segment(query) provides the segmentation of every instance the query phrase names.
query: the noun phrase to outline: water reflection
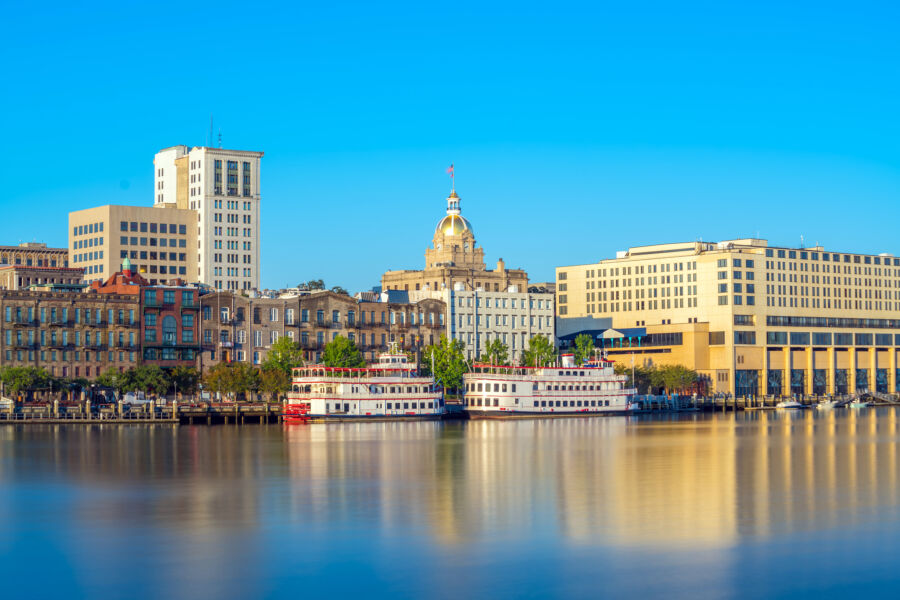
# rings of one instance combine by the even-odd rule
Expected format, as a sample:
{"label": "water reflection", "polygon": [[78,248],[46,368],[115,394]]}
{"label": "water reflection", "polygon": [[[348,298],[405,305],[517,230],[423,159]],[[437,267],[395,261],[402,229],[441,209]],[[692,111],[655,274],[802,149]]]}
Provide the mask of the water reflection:
{"label": "water reflection", "polygon": [[[21,426],[0,428],[0,554],[18,559],[0,562],[0,575],[38,574],[49,559],[68,566],[57,575],[58,591],[73,587],[101,594],[126,581],[147,586],[147,596],[194,593],[207,597],[253,595],[261,583],[286,573],[307,577],[326,571],[334,562],[351,561],[379,573],[383,563],[412,569],[446,563],[464,569],[501,567],[564,550],[581,559],[613,556],[609,552],[652,552],[672,560],[683,550],[708,554],[707,563],[722,567],[711,585],[724,589],[739,554],[758,543],[832,530],[897,529],[899,420],[895,408],[855,410],[673,415],[669,417],[419,423],[219,427],[131,426]],[[448,590],[460,584],[446,573]]]}

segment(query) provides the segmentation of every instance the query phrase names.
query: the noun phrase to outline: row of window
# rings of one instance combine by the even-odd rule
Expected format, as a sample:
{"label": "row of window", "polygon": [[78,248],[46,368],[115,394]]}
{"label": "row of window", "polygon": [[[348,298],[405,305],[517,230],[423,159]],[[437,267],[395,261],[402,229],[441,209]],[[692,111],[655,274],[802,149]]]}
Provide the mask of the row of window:
{"label": "row of window", "polygon": [[[62,350],[58,352],[54,350],[49,351],[43,350],[38,351],[30,350],[26,351],[20,350],[5,350],[5,356],[7,363],[13,360],[33,362],[38,359],[43,362],[68,362],[73,361],[80,362],[82,352],[77,350],[73,351]],[[95,351],[84,351],[84,361],[89,363],[93,360],[97,362],[106,362],[113,363],[118,355],[118,362],[136,362],[136,352],[118,352],[108,351],[105,358],[103,352]],[[85,376],[91,377],[91,366],[85,366]],[[74,376],[79,377],[80,369],[77,365],[74,369]],[[62,367],[62,376],[68,376],[67,367]],[[95,374],[100,376],[102,367],[98,366]],[[51,375],[55,375],[55,368],[51,368]]]}
{"label": "row of window", "polygon": [[170,239],[169,238],[139,237],[120,236],[120,245],[125,246],[140,246],[159,247],[186,248],[186,239],[182,238],[178,239],[174,238]]}
{"label": "row of window", "polygon": [[864,264],[887,265],[900,266],[900,258],[874,256],[856,255],[811,251],[804,251],[777,249],[770,249],[765,250],[766,257],[773,257],[794,259],[809,260],[815,261],[820,259],[821,255],[821,261],[825,261]]}
{"label": "row of window", "polygon": [[91,235],[97,233],[104,232],[104,226],[103,222],[97,222],[99,223],[94,223],[83,225],[73,227],[73,236]]}
{"label": "row of window", "polygon": [[136,222],[120,221],[120,231],[125,232],[131,232],[171,234],[175,234],[186,235],[186,225],[182,224],[177,224]]}
{"label": "row of window", "polygon": [[[56,307],[43,307],[36,309],[31,306],[6,306],[4,312],[5,322],[28,323],[34,322],[36,317],[43,323],[54,323],[67,324],[71,315],[74,319],[74,323],[102,324],[103,309]],[[106,309],[107,324],[135,324],[135,309],[111,309]]]}
{"label": "row of window", "polygon": [[102,236],[79,240],[75,240],[73,245],[73,249],[78,250],[91,247],[98,247],[104,245],[104,237]]}

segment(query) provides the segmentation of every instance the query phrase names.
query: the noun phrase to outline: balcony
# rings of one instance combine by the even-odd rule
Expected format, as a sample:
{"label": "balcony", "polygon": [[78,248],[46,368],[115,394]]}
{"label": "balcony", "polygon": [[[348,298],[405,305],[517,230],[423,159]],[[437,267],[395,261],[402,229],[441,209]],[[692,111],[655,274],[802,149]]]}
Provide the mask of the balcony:
{"label": "balcony", "polygon": [[53,320],[48,322],[47,325],[50,327],[71,327],[73,322],[69,321]]}
{"label": "balcony", "polygon": [[187,310],[199,310],[200,308],[200,304],[196,302],[184,302],[181,304],[181,308]]}
{"label": "balcony", "polygon": [[11,322],[12,326],[17,328],[24,327],[32,327],[37,325],[39,323],[35,320],[28,321],[24,320],[22,321],[15,321]]}

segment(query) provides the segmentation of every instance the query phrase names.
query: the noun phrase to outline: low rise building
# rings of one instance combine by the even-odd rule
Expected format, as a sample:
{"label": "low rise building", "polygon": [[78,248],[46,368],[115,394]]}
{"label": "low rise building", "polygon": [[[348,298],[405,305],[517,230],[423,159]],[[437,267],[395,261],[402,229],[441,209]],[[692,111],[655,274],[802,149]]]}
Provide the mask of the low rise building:
{"label": "low rise building", "polygon": [[470,292],[457,285],[457,289],[438,292],[410,293],[413,299],[430,296],[441,299],[447,309],[445,335],[449,338],[464,342],[466,358],[471,361],[477,359],[483,354],[486,344],[493,340],[500,340],[508,349],[509,360],[515,364],[520,362],[531,338],[538,335],[546,337],[551,344],[555,344],[556,328],[554,294],[512,291],[500,292],[476,290]]}
{"label": "low rise building", "polygon": [[49,248],[46,243],[26,242],[15,246],[0,246],[0,266],[9,265],[28,267],[69,267],[69,253],[67,248]]}
{"label": "low rise building", "polygon": [[83,269],[62,267],[38,266],[0,265],[0,289],[16,290],[29,288],[33,286],[70,286],[74,290],[85,287],[83,280]]}
{"label": "low rise building", "polygon": [[104,282],[94,282],[91,287],[93,292],[101,295],[110,294],[133,296],[138,300],[140,308],[140,356],[143,363],[156,364],[164,368],[179,366],[198,366],[200,350],[199,319],[199,289],[195,286],[189,286],[176,277],[167,283],[152,285],[138,273],[133,272],[130,260],[125,258],[122,269]]}
{"label": "low rise building", "polygon": [[201,363],[203,370],[221,362],[245,362],[256,365],[263,363],[272,344],[282,337],[288,337],[300,345],[306,361],[312,364],[320,361],[325,345],[340,334],[354,341],[368,360],[374,360],[379,352],[385,350],[394,342],[403,349],[415,351],[436,342],[443,330],[445,306],[441,300],[423,299],[418,302],[399,301],[367,302],[329,291],[317,291],[308,295],[279,298],[252,298],[230,292],[218,292],[200,297],[203,353]]}
{"label": "low rise building", "polygon": [[140,358],[138,339],[140,328],[140,317],[138,297],[133,295],[19,290],[0,290],[0,366],[30,366],[43,368],[53,376],[91,379],[110,368],[124,370],[138,364]]}

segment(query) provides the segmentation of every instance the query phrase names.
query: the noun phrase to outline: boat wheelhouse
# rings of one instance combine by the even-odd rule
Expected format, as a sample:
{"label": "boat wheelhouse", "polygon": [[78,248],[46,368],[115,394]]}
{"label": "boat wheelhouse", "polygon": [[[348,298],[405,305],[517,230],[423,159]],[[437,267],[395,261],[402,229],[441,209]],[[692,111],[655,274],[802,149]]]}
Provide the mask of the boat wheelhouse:
{"label": "boat wheelhouse", "polygon": [[292,387],[289,393],[285,410],[285,421],[401,420],[420,420],[439,419],[444,412],[443,392],[432,377],[420,376],[416,363],[410,363],[405,353],[389,352],[380,355],[377,363],[364,368],[342,368],[317,365],[293,369]]}
{"label": "boat wheelhouse", "polygon": [[571,354],[562,355],[560,366],[544,367],[520,367],[477,364],[464,377],[464,409],[471,418],[538,417],[589,416],[613,413],[624,413],[632,409],[631,398],[636,390],[625,387],[626,376],[614,374],[613,362],[602,359],[576,367]]}

